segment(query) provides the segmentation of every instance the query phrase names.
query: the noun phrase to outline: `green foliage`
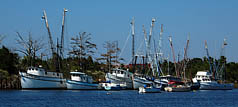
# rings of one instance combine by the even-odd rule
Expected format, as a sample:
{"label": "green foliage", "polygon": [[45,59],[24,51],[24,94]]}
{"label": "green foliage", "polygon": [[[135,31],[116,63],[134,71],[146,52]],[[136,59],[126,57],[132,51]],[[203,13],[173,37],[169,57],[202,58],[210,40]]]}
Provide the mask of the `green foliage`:
{"label": "green foliage", "polygon": [[15,53],[10,52],[9,49],[4,46],[0,49],[0,60],[1,58],[0,63],[0,69],[8,71],[9,74],[17,74],[17,68],[18,62],[19,58],[18,60],[18,55]]}
{"label": "green foliage", "polygon": [[6,79],[9,75],[7,71],[0,69],[0,79]]}
{"label": "green foliage", "polygon": [[226,80],[230,82],[233,82],[238,80],[238,63],[231,62],[227,64],[226,65]]}

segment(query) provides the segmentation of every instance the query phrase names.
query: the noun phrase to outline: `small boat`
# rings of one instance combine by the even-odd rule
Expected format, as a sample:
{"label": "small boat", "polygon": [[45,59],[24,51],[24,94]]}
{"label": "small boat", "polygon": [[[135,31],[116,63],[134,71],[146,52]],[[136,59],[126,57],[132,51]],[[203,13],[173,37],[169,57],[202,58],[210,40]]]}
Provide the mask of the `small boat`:
{"label": "small boat", "polygon": [[164,88],[165,91],[170,92],[186,92],[191,91],[191,87],[185,84],[184,83],[184,82],[170,81],[168,84],[168,86]]}
{"label": "small boat", "polygon": [[193,77],[193,83],[198,83],[200,84],[200,88],[198,89],[203,90],[232,90],[234,88],[234,84],[230,83],[231,84],[225,83],[219,83],[215,80],[212,80],[212,76],[211,73],[210,73],[206,71],[198,71],[195,77],[194,79]]}
{"label": "small boat", "polygon": [[67,89],[74,89],[85,90],[83,89],[87,90],[94,89],[99,89],[99,85],[98,84],[94,84],[93,81],[92,77],[85,74],[86,73],[78,72],[70,72],[71,76],[71,80],[67,80],[66,85],[67,85]]}
{"label": "small boat", "polygon": [[154,86],[154,84],[147,84],[142,87],[139,87],[139,93],[160,93],[161,91],[161,86]]}
{"label": "small boat", "polygon": [[107,91],[119,91],[123,89],[126,89],[126,84],[116,84],[109,81],[110,82],[100,83],[100,86],[106,90]]}
{"label": "small boat", "polygon": [[63,78],[63,74],[59,72],[55,72],[47,71],[40,66],[38,67],[29,67],[26,72],[19,72],[21,84],[22,89],[66,89],[66,79]]}

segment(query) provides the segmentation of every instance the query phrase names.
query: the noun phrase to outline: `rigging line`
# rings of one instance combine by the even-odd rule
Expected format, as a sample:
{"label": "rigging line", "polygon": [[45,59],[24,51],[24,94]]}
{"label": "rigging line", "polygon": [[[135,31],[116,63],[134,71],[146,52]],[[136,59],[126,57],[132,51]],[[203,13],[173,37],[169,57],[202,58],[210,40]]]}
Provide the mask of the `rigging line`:
{"label": "rigging line", "polygon": [[125,49],[129,39],[131,30],[130,31],[128,34],[128,36],[125,43],[123,48],[122,49],[121,54],[120,52],[119,58],[120,58]]}
{"label": "rigging line", "polygon": [[141,48],[145,41],[144,39],[143,39],[136,51],[136,54],[138,54]]}

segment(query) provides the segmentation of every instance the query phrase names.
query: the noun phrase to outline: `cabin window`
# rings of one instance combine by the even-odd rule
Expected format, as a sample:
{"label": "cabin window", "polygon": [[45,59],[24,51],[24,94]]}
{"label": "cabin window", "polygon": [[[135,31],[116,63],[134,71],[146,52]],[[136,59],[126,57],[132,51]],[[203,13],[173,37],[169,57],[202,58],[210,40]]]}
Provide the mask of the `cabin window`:
{"label": "cabin window", "polygon": [[45,72],[45,75],[47,75],[47,72]]}
{"label": "cabin window", "polygon": [[123,71],[121,71],[121,74],[123,74]]}
{"label": "cabin window", "polygon": [[55,75],[55,73],[52,74]]}
{"label": "cabin window", "polygon": [[58,76],[59,76],[58,72],[57,75]]}

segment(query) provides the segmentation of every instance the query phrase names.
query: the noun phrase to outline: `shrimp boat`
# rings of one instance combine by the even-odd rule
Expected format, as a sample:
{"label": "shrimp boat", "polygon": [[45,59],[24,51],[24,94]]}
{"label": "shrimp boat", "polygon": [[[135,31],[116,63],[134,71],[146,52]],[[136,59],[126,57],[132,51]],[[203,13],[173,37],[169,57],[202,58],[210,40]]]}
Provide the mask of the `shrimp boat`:
{"label": "shrimp boat", "polygon": [[116,68],[111,71],[112,72],[106,73],[106,74],[105,78],[107,79],[105,80],[115,84],[125,84],[126,89],[132,89],[132,76],[134,75],[127,70],[119,69],[120,68]]}
{"label": "shrimp boat", "polygon": [[200,83],[200,88],[198,89],[203,90],[232,90],[234,88],[234,84],[220,83],[216,82],[218,81],[212,80],[212,74],[208,72],[204,71],[198,71],[195,77],[194,79],[193,77],[193,82],[196,83]]}
{"label": "shrimp boat", "polygon": [[69,80],[67,80],[66,85],[67,85],[67,89],[84,90],[84,89],[86,90],[95,89],[99,89],[99,85],[98,84],[94,84],[93,81],[92,77],[85,74],[86,73],[78,72],[70,72],[71,76],[71,79]]}
{"label": "shrimp boat", "polygon": [[144,86],[149,84],[153,84],[153,82],[148,80],[147,78],[141,75],[137,74],[136,73],[133,77],[133,89],[139,89],[139,87],[144,87]]}
{"label": "shrimp boat", "polygon": [[41,67],[29,67],[26,72],[19,72],[21,84],[22,89],[66,89],[66,79],[63,78],[63,74],[58,72],[55,72],[47,71],[40,66]]}
{"label": "shrimp boat", "polygon": [[[218,65],[212,64],[209,54],[208,49],[207,43],[205,40],[205,47],[210,68],[209,71],[198,71],[196,75],[195,74],[195,78],[193,78],[193,82],[196,83],[200,83],[200,90],[232,90],[234,88],[234,84],[220,83],[218,83],[218,78],[216,77],[222,76],[222,73],[217,74],[220,70],[220,72],[224,70],[225,64],[226,63],[219,62]],[[221,52],[225,51],[224,50],[224,48],[227,44],[227,43],[225,38],[222,45],[222,50]],[[221,56],[219,57],[225,56],[221,54]],[[213,69],[214,68],[216,69]]]}

